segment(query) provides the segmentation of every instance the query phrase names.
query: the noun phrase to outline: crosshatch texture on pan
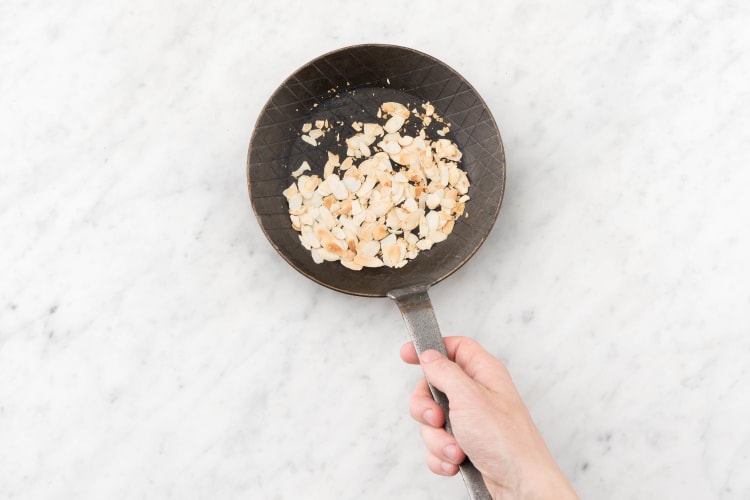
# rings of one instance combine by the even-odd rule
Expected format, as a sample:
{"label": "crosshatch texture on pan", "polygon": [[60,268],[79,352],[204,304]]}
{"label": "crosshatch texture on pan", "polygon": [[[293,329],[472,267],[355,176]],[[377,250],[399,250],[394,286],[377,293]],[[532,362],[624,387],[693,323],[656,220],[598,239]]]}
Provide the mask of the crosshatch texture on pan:
{"label": "crosshatch texture on pan", "polygon": [[[505,164],[503,147],[497,126],[485,103],[469,83],[448,66],[426,54],[403,47],[384,45],[360,45],[346,48],[323,55],[300,68],[285,81],[270,98],[257,121],[248,152],[248,187],[256,216],[269,241],[290,264],[306,276],[330,288],[352,294],[370,296],[385,296],[391,289],[434,283],[447,277],[471,257],[483,242],[493,225],[499,211],[505,185]],[[470,199],[465,209],[470,216],[459,218],[452,233],[447,240],[424,252],[402,269],[381,268],[352,271],[335,262],[314,263],[309,253],[301,244],[289,221],[286,201],[281,193],[290,184],[290,172],[299,165],[286,165],[294,142],[300,140],[300,127],[312,114],[336,94],[363,88],[381,88],[396,89],[411,95],[417,100],[431,102],[451,126],[453,137],[464,155],[460,167],[466,170],[471,182]]]}

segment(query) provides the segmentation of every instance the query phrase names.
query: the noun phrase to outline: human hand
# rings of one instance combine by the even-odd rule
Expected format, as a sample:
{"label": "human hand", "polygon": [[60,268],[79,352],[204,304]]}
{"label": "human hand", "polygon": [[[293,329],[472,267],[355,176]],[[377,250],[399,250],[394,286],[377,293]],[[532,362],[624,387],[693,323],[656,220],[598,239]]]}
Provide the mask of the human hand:
{"label": "human hand", "polygon": [[[442,409],[433,399],[425,379],[420,380],[410,400],[410,415],[420,424],[420,433],[427,449],[427,464],[432,472],[442,475],[456,475],[459,465],[467,455],[482,474],[487,487],[494,499],[578,499],[576,493],[555,462],[514,385],[507,368],[472,339],[464,337],[445,337],[448,359],[433,349],[422,353],[421,362],[425,375],[432,385],[446,394],[449,401],[449,414],[453,435],[444,430],[445,416]],[[420,364],[412,342],[402,346],[400,353],[402,359],[409,364]]]}

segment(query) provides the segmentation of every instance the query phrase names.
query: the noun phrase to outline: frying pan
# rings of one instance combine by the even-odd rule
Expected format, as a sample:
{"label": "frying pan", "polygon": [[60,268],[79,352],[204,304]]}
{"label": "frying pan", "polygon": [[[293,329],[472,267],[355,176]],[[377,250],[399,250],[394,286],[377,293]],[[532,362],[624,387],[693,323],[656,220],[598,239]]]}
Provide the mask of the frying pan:
{"label": "frying pan", "polygon": [[[368,44],[347,47],[321,56],[304,65],[283,82],[270,98],[259,116],[249,146],[247,165],[248,190],[257,220],[271,244],[287,262],[305,276],[328,288],[353,295],[392,298],[399,307],[418,353],[431,348],[447,354],[428,294],[429,287],[449,276],[471,258],[485,240],[496,220],[504,193],[505,163],[503,146],[497,126],[487,106],[472,86],[455,71],[437,59],[413,49],[390,45]],[[379,267],[353,271],[336,262],[314,263],[309,251],[302,246],[289,218],[287,201],[281,193],[296,180],[291,174],[305,159],[312,167],[312,172],[321,176],[327,153],[344,142],[344,138],[353,135],[352,122],[377,122],[377,111],[382,102],[397,101],[412,107],[428,101],[451,127],[448,136],[464,154],[460,165],[467,173],[471,186],[464,216],[460,217],[446,240],[421,253],[402,268]],[[459,467],[472,499],[490,499],[480,473],[468,459]],[[301,139],[303,124],[326,119],[333,127],[314,148]],[[450,431],[447,397],[431,386],[432,395],[446,414],[446,429]]]}

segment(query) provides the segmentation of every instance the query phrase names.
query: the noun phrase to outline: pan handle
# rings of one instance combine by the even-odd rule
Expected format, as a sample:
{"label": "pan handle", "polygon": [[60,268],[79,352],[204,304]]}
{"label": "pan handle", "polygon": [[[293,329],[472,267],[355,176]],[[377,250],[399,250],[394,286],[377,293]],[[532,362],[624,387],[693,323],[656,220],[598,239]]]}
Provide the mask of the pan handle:
{"label": "pan handle", "polygon": [[[409,333],[418,355],[422,354],[424,350],[434,349],[447,356],[446,349],[428,293],[429,285],[421,285],[408,288],[393,290],[387,295],[396,302],[404,319]],[[472,500],[492,500],[481,474],[467,457],[459,467],[462,476]],[[449,418],[449,407],[447,395],[435,388],[428,382],[429,388],[434,399],[443,410],[445,417],[445,429],[452,434]]]}

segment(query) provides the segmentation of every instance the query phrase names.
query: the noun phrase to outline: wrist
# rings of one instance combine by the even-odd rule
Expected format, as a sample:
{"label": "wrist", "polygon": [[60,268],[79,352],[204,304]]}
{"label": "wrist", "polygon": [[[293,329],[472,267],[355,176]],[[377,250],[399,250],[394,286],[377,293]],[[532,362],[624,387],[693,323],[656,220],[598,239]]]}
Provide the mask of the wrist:
{"label": "wrist", "polygon": [[578,500],[578,496],[567,479],[560,471],[556,470],[544,475],[539,475],[533,478],[519,479],[518,481],[501,483],[495,482],[485,477],[487,488],[491,495],[493,500]]}
{"label": "wrist", "polygon": [[557,469],[527,482],[518,490],[522,493],[516,498],[527,500],[578,500],[578,496],[573,489],[572,486],[562,472]]}

